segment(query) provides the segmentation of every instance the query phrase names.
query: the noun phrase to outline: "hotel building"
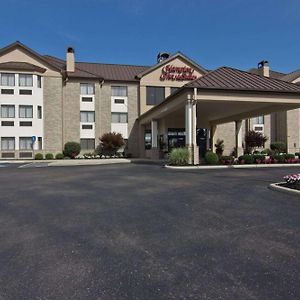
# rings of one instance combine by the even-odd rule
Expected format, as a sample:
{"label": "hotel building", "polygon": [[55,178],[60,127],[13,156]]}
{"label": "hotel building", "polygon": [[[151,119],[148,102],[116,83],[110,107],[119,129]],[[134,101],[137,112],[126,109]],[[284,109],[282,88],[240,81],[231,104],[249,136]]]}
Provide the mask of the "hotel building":
{"label": "hotel building", "polygon": [[216,138],[224,139],[226,155],[234,152],[237,156],[243,152],[243,137],[246,131],[251,129],[262,132],[269,137],[266,147],[273,141],[283,141],[287,143],[289,152],[293,153],[300,150],[300,85],[300,70],[287,74],[271,71],[266,61],[261,62],[257,69],[245,71],[224,67],[209,71],[181,53],[172,54],[160,53],[155,64],[151,66],[141,66],[108,64],[76,61],[74,48],[67,48],[65,60],[55,57],[37,53],[18,41],[0,49],[0,97],[1,113],[0,117],[1,159],[17,159],[32,158],[35,152],[54,153],[62,152],[65,142],[74,141],[81,143],[82,153],[91,152],[98,146],[101,135],[108,132],[120,132],[126,141],[126,152],[134,157],[161,158],[174,147],[187,146],[193,155],[191,162],[196,164],[208,148],[213,148]]}

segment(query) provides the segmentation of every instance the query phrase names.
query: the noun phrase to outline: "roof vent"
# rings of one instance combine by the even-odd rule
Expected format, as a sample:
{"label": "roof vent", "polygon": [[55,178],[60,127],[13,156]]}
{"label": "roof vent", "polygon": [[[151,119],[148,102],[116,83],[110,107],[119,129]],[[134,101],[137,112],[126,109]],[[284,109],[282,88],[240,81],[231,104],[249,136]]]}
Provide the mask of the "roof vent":
{"label": "roof vent", "polygon": [[170,54],[165,52],[160,52],[157,56],[157,63],[159,63],[169,58],[170,56]]}

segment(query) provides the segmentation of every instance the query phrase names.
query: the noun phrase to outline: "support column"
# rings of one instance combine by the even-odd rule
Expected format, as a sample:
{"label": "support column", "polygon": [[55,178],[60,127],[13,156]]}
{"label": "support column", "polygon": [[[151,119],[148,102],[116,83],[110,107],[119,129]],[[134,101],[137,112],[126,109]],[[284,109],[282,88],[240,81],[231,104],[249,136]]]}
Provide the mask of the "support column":
{"label": "support column", "polygon": [[159,155],[158,140],[158,124],[157,120],[152,120],[151,123],[151,141],[152,145],[151,150],[151,159],[159,159]]}
{"label": "support column", "polygon": [[211,125],[210,130],[210,147],[211,151],[215,153],[216,149],[215,145],[216,143],[216,139],[215,135],[217,127],[216,125]]}
{"label": "support column", "polygon": [[236,152],[236,157],[243,155],[242,138],[242,120],[239,120],[235,121],[235,130]]}
{"label": "support column", "polygon": [[190,95],[188,95],[188,100],[185,106],[185,134],[186,132],[185,139],[186,147],[189,151],[190,155],[189,162],[189,164],[193,164],[193,151],[192,147],[193,139],[193,117],[192,119],[193,113],[193,108],[192,101],[190,97]]}
{"label": "support column", "polygon": [[145,155],[145,126],[143,125],[139,125],[139,157],[143,157],[144,159]]}
{"label": "support column", "polygon": [[193,101],[192,108],[192,138],[193,156],[193,163],[194,165],[198,165],[199,163],[199,148],[197,145],[197,102],[195,101]]}

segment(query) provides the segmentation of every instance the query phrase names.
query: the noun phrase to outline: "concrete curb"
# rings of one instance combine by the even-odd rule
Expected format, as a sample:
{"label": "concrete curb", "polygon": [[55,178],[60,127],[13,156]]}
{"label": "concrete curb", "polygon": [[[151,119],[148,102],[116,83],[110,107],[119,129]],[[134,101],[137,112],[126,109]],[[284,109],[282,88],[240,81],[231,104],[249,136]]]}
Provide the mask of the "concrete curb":
{"label": "concrete curb", "polygon": [[120,158],[121,159],[102,159],[96,160],[98,159],[84,160],[79,160],[81,159],[75,160],[58,160],[49,162],[48,165],[49,167],[68,166],[81,166],[100,165],[120,164],[132,163],[130,162],[132,161],[128,159],[124,159]]}
{"label": "concrete curb", "polygon": [[295,190],[288,188],[280,186],[277,184],[281,184],[285,182],[280,182],[278,183],[274,183],[269,185],[269,189],[280,192],[288,194],[298,196],[299,198],[300,194],[300,191]]}
{"label": "concrete curb", "polygon": [[263,168],[270,168],[289,167],[299,167],[300,169],[300,164],[256,164],[252,165],[216,165],[208,166],[210,165],[196,166],[175,166],[165,165],[165,168],[181,170],[194,170],[199,169],[197,170],[224,169],[244,169]]}

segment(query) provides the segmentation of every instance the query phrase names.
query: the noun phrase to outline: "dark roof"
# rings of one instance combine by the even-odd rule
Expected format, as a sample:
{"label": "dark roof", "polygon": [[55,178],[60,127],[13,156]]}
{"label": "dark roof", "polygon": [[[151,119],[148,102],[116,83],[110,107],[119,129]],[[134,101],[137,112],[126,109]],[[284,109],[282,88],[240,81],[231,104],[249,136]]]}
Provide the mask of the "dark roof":
{"label": "dark roof", "polygon": [[33,64],[25,62],[6,62],[4,63],[0,63],[0,69],[5,70],[10,70],[19,71],[19,70],[23,71],[27,71],[31,72],[32,71],[36,71],[42,73],[43,73],[47,70],[44,68],[42,68]]}
{"label": "dark roof", "polygon": [[205,89],[226,90],[244,91],[261,92],[293,93],[300,93],[300,86],[277,79],[265,77],[236,69],[231,68],[227,67],[222,67],[210,72],[203,76],[185,85],[184,87]]}
{"label": "dark roof", "polygon": [[[75,77],[98,78],[110,81],[138,81],[136,75],[151,67],[147,66],[121,65],[115,64],[92,63],[84,62],[75,62],[75,72],[69,72],[68,75],[70,77]],[[55,57],[51,56],[44,56],[50,63],[54,64],[58,67],[65,70],[66,69],[66,65],[65,61]]]}
{"label": "dark roof", "polygon": [[[271,78],[280,79],[287,74],[281,72],[270,70],[269,75]],[[254,74],[260,75],[259,70],[257,68],[253,68],[247,71]]]}
{"label": "dark roof", "polygon": [[297,70],[292,72],[282,77],[281,80],[288,81],[286,82],[291,82],[300,77],[300,69]]}

